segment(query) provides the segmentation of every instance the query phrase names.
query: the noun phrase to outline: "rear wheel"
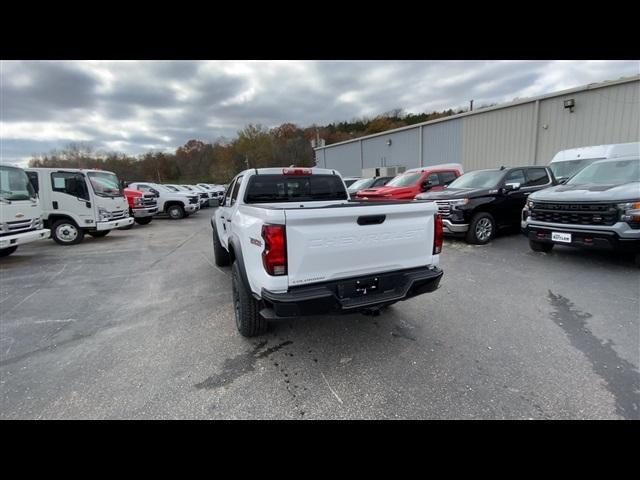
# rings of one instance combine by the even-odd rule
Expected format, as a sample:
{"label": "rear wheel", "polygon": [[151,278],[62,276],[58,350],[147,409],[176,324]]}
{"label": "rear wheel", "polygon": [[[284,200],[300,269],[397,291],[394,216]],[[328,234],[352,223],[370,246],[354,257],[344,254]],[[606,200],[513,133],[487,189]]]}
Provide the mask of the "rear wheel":
{"label": "rear wheel", "polygon": [[110,230],[104,230],[102,231],[96,231],[88,232],[92,237],[99,238],[106,236],[108,233],[109,235]]}
{"label": "rear wheel", "polygon": [[537,242],[539,241],[530,240],[529,243],[531,250],[538,252],[544,252],[548,253],[549,252],[553,249],[554,245],[553,243]]}
{"label": "rear wheel", "polygon": [[19,246],[11,246],[13,247],[3,248],[5,249],[0,249],[0,257],[5,257],[10,255],[16,251],[18,247]]}
{"label": "rear wheel", "polygon": [[72,220],[63,219],[55,222],[52,227],[52,232],[51,236],[55,242],[61,245],[72,245],[79,244],[83,239],[84,235],[84,231],[75,224]]}
{"label": "rear wheel", "polygon": [[480,245],[487,244],[495,235],[496,227],[494,219],[491,214],[484,212],[480,212],[473,216],[471,223],[470,221],[469,229],[466,235],[467,242]]}
{"label": "rear wheel", "polygon": [[221,244],[219,238],[216,227],[214,225],[213,230],[213,247],[215,264],[218,266],[228,266],[230,263],[230,257],[228,252],[224,248]]}
{"label": "rear wheel", "polygon": [[172,205],[167,209],[167,213],[170,218],[175,220],[184,218],[185,216],[184,208],[180,205]]}
{"label": "rear wheel", "polygon": [[264,334],[267,329],[267,321],[259,314],[259,303],[246,288],[241,278],[240,271],[237,261],[232,265],[232,289],[234,312],[237,330],[245,337],[252,337]]}
{"label": "rear wheel", "polygon": [[150,223],[152,221],[152,217],[150,216],[146,217],[136,218],[134,218],[134,220],[137,224],[142,225],[146,225]]}

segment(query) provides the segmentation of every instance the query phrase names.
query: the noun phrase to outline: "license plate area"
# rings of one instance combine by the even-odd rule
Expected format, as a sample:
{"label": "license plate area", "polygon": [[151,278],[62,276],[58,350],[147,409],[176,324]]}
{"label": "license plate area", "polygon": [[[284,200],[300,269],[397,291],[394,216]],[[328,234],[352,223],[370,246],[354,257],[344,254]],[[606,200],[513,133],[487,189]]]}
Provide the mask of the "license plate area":
{"label": "license plate area", "polygon": [[343,282],[338,285],[337,291],[340,298],[356,298],[379,293],[380,286],[378,277],[369,277],[367,278],[362,278],[355,280]]}
{"label": "license plate area", "polygon": [[571,243],[572,241],[572,236],[570,233],[552,232],[551,236],[551,240],[556,242],[567,243]]}

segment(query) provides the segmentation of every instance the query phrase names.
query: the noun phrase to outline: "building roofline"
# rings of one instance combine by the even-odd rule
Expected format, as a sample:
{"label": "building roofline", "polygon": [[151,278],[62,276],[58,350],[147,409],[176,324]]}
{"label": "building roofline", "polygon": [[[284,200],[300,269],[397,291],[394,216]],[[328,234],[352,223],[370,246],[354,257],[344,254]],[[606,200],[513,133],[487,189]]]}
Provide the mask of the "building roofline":
{"label": "building roofline", "polygon": [[405,126],[348,140],[314,148],[314,151],[322,150],[338,146],[357,142],[371,138],[382,136],[423,126],[452,120],[465,117],[525,104],[531,103],[542,100],[595,89],[626,83],[631,83],[636,81],[640,81],[640,74],[633,76],[599,82],[541,95],[504,103],[490,107],[483,108],[476,110],[453,115],[437,119]]}

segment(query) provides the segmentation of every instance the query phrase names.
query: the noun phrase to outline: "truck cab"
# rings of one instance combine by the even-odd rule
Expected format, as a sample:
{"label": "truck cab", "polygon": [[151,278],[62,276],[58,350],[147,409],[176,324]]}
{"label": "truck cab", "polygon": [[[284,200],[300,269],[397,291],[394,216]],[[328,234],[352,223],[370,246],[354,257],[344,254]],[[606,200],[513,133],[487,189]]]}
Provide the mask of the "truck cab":
{"label": "truck cab", "polygon": [[129,207],[119,180],[113,172],[101,170],[61,168],[28,168],[26,172],[34,189],[38,192],[42,206],[45,226],[51,229],[51,236],[55,242],[61,245],[71,245],[80,243],[86,233],[95,237],[102,237],[108,234],[111,230],[130,225],[135,221],[129,215]]}
{"label": "truck cab", "polygon": [[167,186],[158,184],[151,182],[134,182],[129,184],[129,188],[143,192],[147,192],[155,195],[157,201],[158,213],[166,214],[172,219],[180,219],[198,211],[199,207],[198,196],[187,191],[181,191],[178,189],[172,189]]}
{"label": "truck cab", "polygon": [[373,188],[366,188],[357,192],[355,198],[358,200],[379,201],[398,200],[413,200],[417,194],[429,191],[439,191],[452,182],[458,177],[463,174],[463,169],[461,165],[457,164],[445,164],[411,169],[397,176],[388,182],[384,186]]}
{"label": "truck cab", "polygon": [[15,252],[18,246],[38,240],[49,238],[50,230],[43,227],[43,217],[41,205],[37,194],[25,172],[22,168],[2,164],[0,168],[0,257],[5,257]]}
{"label": "truck cab", "polygon": [[560,151],[554,156],[549,165],[550,168],[559,183],[564,183],[569,179],[587,166],[596,161],[601,160],[637,154],[640,149],[640,142],[630,142],[632,143],[611,144],[573,148]]}

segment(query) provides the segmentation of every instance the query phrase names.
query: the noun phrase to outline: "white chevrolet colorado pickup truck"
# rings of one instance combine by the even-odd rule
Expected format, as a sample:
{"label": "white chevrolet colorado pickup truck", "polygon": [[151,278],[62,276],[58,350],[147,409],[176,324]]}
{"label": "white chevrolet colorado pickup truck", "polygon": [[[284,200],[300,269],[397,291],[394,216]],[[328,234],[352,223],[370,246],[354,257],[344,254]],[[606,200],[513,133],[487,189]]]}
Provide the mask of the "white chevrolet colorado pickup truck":
{"label": "white chevrolet colorado pickup truck", "polygon": [[398,301],[437,289],[443,273],[438,266],[442,242],[442,225],[435,203],[422,201],[402,201],[367,203],[350,201],[345,185],[340,175],[332,170],[316,168],[267,168],[244,170],[233,179],[212,218],[214,258],[217,266],[232,265],[232,287],[236,326],[243,336],[263,335],[270,320],[328,313],[377,312],[382,308]]}

